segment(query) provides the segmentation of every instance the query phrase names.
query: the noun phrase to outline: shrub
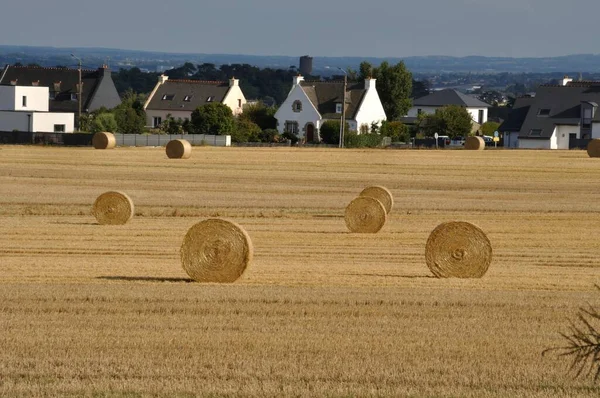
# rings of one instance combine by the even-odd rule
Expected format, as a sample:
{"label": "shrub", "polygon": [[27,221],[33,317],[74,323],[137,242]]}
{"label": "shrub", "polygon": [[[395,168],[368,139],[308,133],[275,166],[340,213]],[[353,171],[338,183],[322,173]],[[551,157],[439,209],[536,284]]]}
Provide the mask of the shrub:
{"label": "shrub", "polygon": [[358,134],[354,131],[346,131],[344,139],[344,146],[347,148],[363,148],[367,147],[371,148],[380,146],[382,141],[382,136],[378,134],[372,134],[374,133],[366,134]]}

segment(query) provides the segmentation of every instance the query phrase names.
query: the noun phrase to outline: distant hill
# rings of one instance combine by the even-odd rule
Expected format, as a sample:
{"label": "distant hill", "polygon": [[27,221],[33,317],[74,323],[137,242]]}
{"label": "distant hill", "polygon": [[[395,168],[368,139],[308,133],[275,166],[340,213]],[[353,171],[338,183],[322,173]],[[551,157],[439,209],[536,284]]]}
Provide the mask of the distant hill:
{"label": "distant hill", "polygon": [[[77,62],[70,56],[71,52],[82,59],[84,67],[96,68],[106,62],[114,69],[136,67],[149,71],[161,71],[190,62],[196,64],[207,63],[220,64],[245,63],[263,68],[268,67],[282,69],[298,66],[298,57],[280,56],[261,56],[238,54],[206,54],[154,52],[100,48],[69,48],[14,46],[0,46],[0,64],[13,64],[19,62],[25,65],[34,63],[43,66],[76,66]],[[376,58],[372,57],[313,57],[313,74],[328,75],[335,73],[335,67],[357,68],[361,61],[368,61],[376,65],[385,60],[392,63],[402,60],[413,73],[437,74],[442,73],[499,73],[503,72],[518,73],[546,73],[566,71],[578,71],[584,73],[593,73],[600,72],[600,54],[579,54],[556,57],[532,58],[516,58],[473,56],[463,57],[433,56]]]}

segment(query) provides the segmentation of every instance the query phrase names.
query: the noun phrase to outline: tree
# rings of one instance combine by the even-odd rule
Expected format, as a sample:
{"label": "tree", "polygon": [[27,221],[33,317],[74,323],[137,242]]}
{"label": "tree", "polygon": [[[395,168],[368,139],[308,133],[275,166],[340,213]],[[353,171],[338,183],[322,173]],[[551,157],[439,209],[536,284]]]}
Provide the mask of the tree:
{"label": "tree", "polygon": [[484,123],[481,127],[481,131],[483,135],[489,135],[489,136],[493,135],[495,131],[497,131],[500,125],[500,123],[489,121]]}
{"label": "tree", "polygon": [[118,126],[117,131],[124,134],[140,134],[144,132],[146,121],[146,115],[143,109],[143,97],[130,90],[124,94],[124,96],[120,105],[114,108],[114,116]]}
{"label": "tree", "polygon": [[168,134],[183,134],[183,124],[181,118],[175,119],[171,114],[167,114],[166,119],[161,123],[160,130]]}
{"label": "tree", "polygon": [[212,102],[199,107],[192,112],[190,126],[191,133],[198,134],[228,135],[234,133],[235,121],[232,111],[229,107],[221,103]]}
{"label": "tree", "polygon": [[113,113],[100,113],[93,117],[89,131],[93,133],[102,132],[117,132],[118,126]]}
{"label": "tree", "polygon": [[256,124],[249,120],[240,118],[236,119],[235,128],[231,133],[232,138],[232,142],[240,143],[243,142],[261,142],[260,136],[262,132],[261,128]]}
{"label": "tree", "polygon": [[472,120],[470,115],[466,108],[455,105],[448,106],[436,109],[435,114],[424,114],[419,121],[419,126],[426,136],[432,136],[436,133],[443,135],[447,135],[451,138],[454,138],[458,136],[467,136],[470,134],[472,127]]}
{"label": "tree", "polygon": [[250,105],[245,105],[243,113],[238,117],[241,119],[247,120],[252,122],[257,125],[263,130],[268,129],[276,129],[277,125],[277,121],[274,116],[277,109],[266,107],[263,103],[259,103]]}
{"label": "tree", "polygon": [[393,141],[407,142],[410,138],[409,129],[406,125],[401,122],[395,121],[384,121],[380,127],[379,132],[382,136],[391,137]]}
{"label": "tree", "polygon": [[367,61],[360,64],[360,74],[361,78],[373,77],[377,79],[377,90],[388,120],[395,120],[407,114],[412,104],[411,98],[412,92],[412,76],[411,72],[407,70],[405,65],[402,61],[395,65],[390,65],[385,60],[379,67],[375,68],[370,65]]}
{"label": "tree", "polygon": [[[327,144],[335,145],[339,144],[340,136],[340,121],[334,120],[328,120],[323,123],[320,128],[320,136],[322,141]],[[345,128],[345,132],[348,132],[350,130],[347,122]]]}

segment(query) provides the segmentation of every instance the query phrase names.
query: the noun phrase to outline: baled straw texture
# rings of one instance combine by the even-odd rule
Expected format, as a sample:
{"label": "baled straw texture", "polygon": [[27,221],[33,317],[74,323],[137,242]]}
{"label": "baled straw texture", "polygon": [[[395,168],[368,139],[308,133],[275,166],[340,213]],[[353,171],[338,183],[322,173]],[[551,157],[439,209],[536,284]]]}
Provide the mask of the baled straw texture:
{"label": "baled straw texture", "polygon": [[180,139],[175,140],[170,140],[166,146],[166,153],[169,159],[186,159],[190,158],[192,150],[191,144],[186,140]]}
{"label": "baled straw texture", "polygon": [[492,249],[491,244],[485,233],[479,228],[467,222],[447,222],[441,224],[433,230],[428,239],[425,252],[427,266],[436,277],[443,278],[480,278],[488,271],[492,258]]}
{"label": "baled straw texture", "polygon": [[110,191],[102,194],[95,200],[93,207],[93,214],[99,223],[103,225],[122,225],[128,222],[134,215],[134,204],[130,197],[124,193],[116,191]]}
{"label": "baled straw texture", "polygon": [[587,152],[589,157],[597,158],[600,157],[600,139],[592,139],[588,144],[587,148]]}
{"label": "baled straw texture", "polygon": [[387,218],[387,213],[383,204],[377,199],[367,196],[359,196],[352,201],[345,209],[345,221],[349,230],[354,233],[377,233],[385,225]]}
{"label": "baled straw texture", "polygon": [[116,139],[113,133],[107,132],[99,132],[94,134],[92,138],[92,144],[95,149],[112,149],[116,147]]}
{"label": "baled straw texture", "polygon": [[484,150],[485,148],[485,142],[482,137],[476,136],[470,136],[472,137],[467,137],[464,144],[464,149],[471,150]]}
{"label": "baled straw texture", "polygon": [[393,197],[390,191],[386,188],[382,186],[371,186],[366,188],[361,192],[359,196],[366,196],[371,197],[378,200],[383,204],[387,214],[391,212],[394,202]]}
{"label": "baled straw texture", "polygon": [[230,283],[235,281],[243,274],[253,257],[253,247],[250,237],[242,227],[231,221],[220,219],[208,219],[192,226],[188,231],[184,239],[181,249],[181,259],[183,268],[190,277],[196,281],[201,282]]}

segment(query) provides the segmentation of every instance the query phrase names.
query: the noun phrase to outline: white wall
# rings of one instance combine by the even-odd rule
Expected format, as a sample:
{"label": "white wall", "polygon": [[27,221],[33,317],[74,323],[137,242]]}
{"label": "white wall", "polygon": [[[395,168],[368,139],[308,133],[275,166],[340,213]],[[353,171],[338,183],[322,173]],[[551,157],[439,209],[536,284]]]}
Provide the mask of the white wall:
{"label": "white wall", "polygon": [[[319,129],[320,127],[321,116],[309,99],[300,85],[294,85],[286,99],[277,111],[275,117],[278,122],[277,129],[280,133],[284,132],[286,121],[297,121],[299,130],[298,135],[300,138],[305,136],[305,132],[304,129],[307,123],[312,123],[315,125],[315,129]],[[298,112],[294,112],[291,105],[297,100],[301,101],[302,105],[302,111]]]}
{"label": "white wall", "polygon": [[65,133],[72,133],[74,130],[74,113],[51,113],[33,112],[33,132],[55,132],[54,125],[65,125]]}
{"label": "white wall", "polygon": [[524,149],[551,149],[550,145],[552,140],[548,139],[525,139],[521,138],[520,140],[519,138],[519,148]]}
{"label": "white wall", "polygon": [[[235,116],[239,115],[243,113],[243,107],[247,102],[245,97],[236,79],[236,83],[232,83],[230,82],[231,86],[222,102],[231,108],[233,113]],[[240,101],[241,99],[241,106],[238,106]]]}
{"label": "white wall", "polygon": [[556,148],[551,149],[569,149],[569,134],[576,134],[576,138],[580,138],[580,127],[578,126],[558,125],[555,130],[554,135],[556,138]]}
{"label": "white wall", "polygon": [[[48,112],[49,108],[49,87],[27,86],[0,86],[0,110],[17,111],[33,111]],[[26,106],[23,106],[23,97],[26,97]]]}
{"label": "white wall", "polygon": [[360,127],[364,124],[368,125],[370,129],[372,123],[376,123],[380,125],[382,121],[388,120],[387,119],[386,115],[375,86],[375,80],[371,78],[371,81],[365,86],[369,87],[363,97],[359,110],[356,115],[356,126],[353,130],[360,132]]}
{"label": "white wall", "polygon": [[[468,107],[467,110],[470,114],[473,122],[478,123],[479,110],[483,110],[483,117],[482,124],[488,121],[488,108],[474,108]],[[424,107],[414,106],[408,111],[407,116],[410,117],[418,117],[418,109],[421,109],[422,113],[432,114],[436,112],[434,111],[442,107]]]}

